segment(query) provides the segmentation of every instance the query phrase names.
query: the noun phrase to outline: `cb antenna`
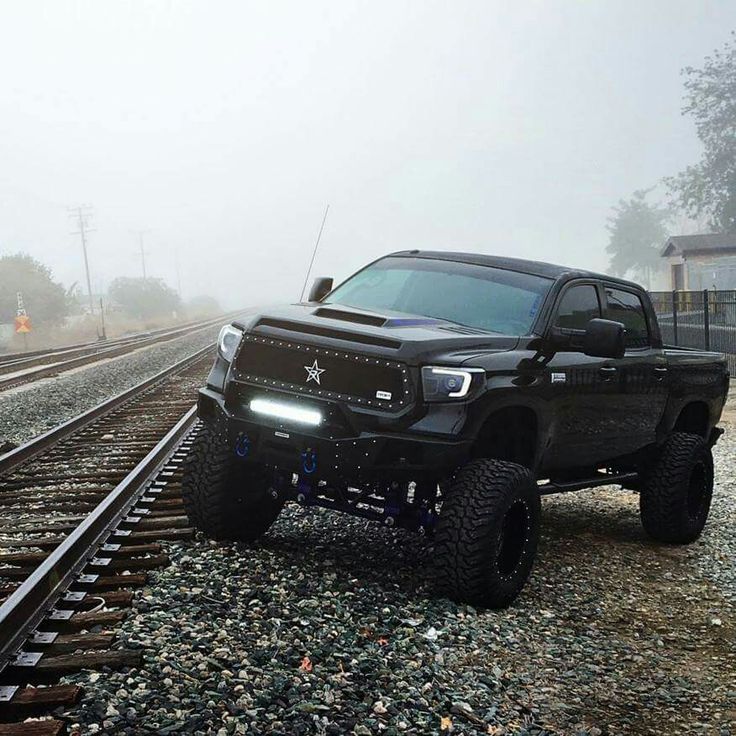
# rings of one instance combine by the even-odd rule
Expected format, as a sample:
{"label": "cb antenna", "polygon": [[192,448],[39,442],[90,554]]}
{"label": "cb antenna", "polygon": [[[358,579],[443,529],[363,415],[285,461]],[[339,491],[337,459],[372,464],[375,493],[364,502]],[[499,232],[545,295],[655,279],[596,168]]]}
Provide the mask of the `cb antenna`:
{"label": "cb antenna", "polygon": [[301,293],[300,297],[300,301],[303,301],[304,295],[315,259],[322,234],[327,217],[330,205],[327,204],[316,241],[309,266]]}

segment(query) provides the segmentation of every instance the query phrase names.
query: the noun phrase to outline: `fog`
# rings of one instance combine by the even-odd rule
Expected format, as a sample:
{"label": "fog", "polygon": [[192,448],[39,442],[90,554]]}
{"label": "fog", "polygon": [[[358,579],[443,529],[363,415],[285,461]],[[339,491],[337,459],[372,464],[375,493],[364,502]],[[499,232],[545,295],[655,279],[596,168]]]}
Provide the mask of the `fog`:
{"label": "fog", "polygon": [[736,21],[734,0],[479,2],[103,2],[5,0],[0,6],[0,254],[24,251],[45,262],[65,285],[84,278],[81,249],[66,208],[86,203],[94,208],[89,254],[94,290],[102,290],[117,275],[141,275],[137,230],[143,231],[148,273],[176,285],[176,256],[185,297],[208,292],[230,307],[298,298],[325,206],[331,205],[313,274],[341,277],[381,253],[408,248],[466,250],[536,258],[605,271],[606,218],[616,202],[697,160],[701,150],[691,121],[682,117],[682,66],[698,64],[727,38]]}

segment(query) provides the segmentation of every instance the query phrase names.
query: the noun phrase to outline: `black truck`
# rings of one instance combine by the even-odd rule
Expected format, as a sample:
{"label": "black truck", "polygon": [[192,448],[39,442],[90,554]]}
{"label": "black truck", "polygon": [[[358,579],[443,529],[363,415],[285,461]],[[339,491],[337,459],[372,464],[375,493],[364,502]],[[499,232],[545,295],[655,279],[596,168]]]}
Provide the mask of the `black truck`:
{"label": "black truck", "polygon": [[222,329],[215,363],[197,400],[200,425],[186,467],[182,494],[193,525],[216,539],[253,541],[270,528],[286,501],[332,509],[433,535],[433,575],[439,594],[482,607],[505,607],[519,594],[531,571],[540,533],[540,495],[613,484],[639,492],[642,526],[658,542],[689,544],[701,534],[709,512],[713,486],[712,448],[730,380],[725,361],[720,354],[664,346],[648,294],[639,285],[603,275],[537,262],[483,255],[412,250],[391,254],[366,266],[333,290],[331,279],[317,278],[306,302],[266,310]]}

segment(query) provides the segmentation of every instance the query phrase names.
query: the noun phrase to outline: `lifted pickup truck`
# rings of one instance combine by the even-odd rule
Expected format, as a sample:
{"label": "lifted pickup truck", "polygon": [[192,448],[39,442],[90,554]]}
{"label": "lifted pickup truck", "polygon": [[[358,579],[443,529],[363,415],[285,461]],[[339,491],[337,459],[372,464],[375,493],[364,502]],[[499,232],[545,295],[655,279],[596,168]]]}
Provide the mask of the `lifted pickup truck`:
{"label": "lifted pickup truck", "polygon": [[716,429],[726,397],[729,377],[723,355],[665,347],[648,295],[638,285],[610,277],[538,262],[460,253],[409,251],[392,254],[368,265],[332,291],[332,279],[317,279],[307,302],[272,309],[222,328],[217,359],[198,400],[199,429],[186,468],[183,490],[188,515],[197,528],[218,539],[253,541],[269,529],[287,500],[341,511],[434,535],[433,577],[442,596],[484,607],[504,607],[519,594],[531,571],[540,533],[540,495],[614,484],[640,492],[641,521],[648,535],[661,542],[680,544],[695,541],[707,521],[713,486],[712,447],[721,431]]}

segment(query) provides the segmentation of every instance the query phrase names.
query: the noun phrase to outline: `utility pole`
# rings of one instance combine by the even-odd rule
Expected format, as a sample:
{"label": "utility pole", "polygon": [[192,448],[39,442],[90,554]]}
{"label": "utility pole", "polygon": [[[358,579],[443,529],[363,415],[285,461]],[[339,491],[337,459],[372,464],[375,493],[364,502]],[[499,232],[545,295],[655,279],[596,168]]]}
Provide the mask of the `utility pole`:
{"label": "utility pole", "polygon": [[106,336],[106,331],[104,311],[103,300],[101,296],[99,301],[100,309],[101,321],[102,329],[102,333],[101,338],[103,341],[107,339]]}
{"label": "utility pole", "polygon": [[181,292],[181,283],[179,263],[178,254],[178,250],[175,250],[174,253],[175,264],[175,268],[177,283],[177,290],[180,300],[182,295]]}
{"label": "utility pole", "polygon": [[88,221],[92,214],[92,207],[83,205],[75,208],[69,208],[69,215],[76,223],[79,229],[71,233],[80,235],[83,253],[88,295],[89,300],[90,314],[94,314],[94,302],[92,292],[89,266],[87,250],[87,233],[95,231],[88,226]]}
{"label": "utility pole", "polygon": [[143,279],[145,281],[147,277],[146,273],[145,258],[145,253],[143,241],[143,236],[142,232],[139,232],[139,237],[140,251],[142,266]]}
{"label": "utility pole", "polygon": [[151,231],[147,230],[139,230],[135,232],[137,232],[139,241],[139,248],[141,260],[143,279],[146,280],[147,276],[146,269],[145,256],[145,252],[143,236],[146,233]]}

